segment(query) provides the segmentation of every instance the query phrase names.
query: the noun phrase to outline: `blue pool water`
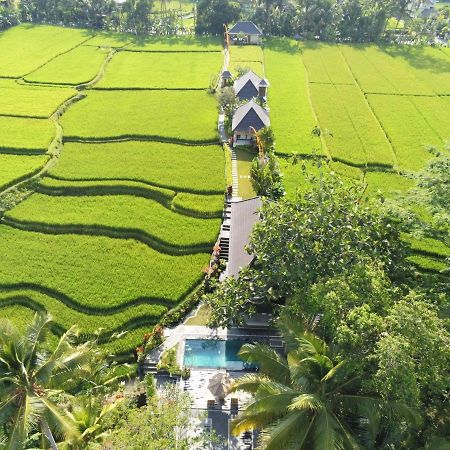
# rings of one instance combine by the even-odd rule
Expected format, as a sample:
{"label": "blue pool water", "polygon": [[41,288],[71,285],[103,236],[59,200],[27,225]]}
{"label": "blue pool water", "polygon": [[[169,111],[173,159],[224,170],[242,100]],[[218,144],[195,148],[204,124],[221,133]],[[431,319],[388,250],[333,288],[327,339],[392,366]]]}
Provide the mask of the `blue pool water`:
{"label": "blue pool water", "polygon": [[242,370],[246,368],[243,361],[239,358],[238,353],[241,347],[244,343],[243,341],[235,340],[195,339],[186,339],[185,343],[184,358],[184,367],[211,368],[224,368],[230,370]]}

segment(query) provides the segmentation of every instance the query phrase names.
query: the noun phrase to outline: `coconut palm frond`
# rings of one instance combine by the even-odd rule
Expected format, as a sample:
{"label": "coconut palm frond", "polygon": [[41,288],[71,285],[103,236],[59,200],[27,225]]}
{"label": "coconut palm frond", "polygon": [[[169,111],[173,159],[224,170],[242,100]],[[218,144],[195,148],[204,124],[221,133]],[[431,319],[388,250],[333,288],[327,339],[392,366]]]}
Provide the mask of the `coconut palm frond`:
{"label": "coconut palm frond", "polygon": [[27,358],[26,366],[28,371],[36,362],[37,354],[39,349],[39,345],[44,341],[45,341],[51,320],[52,320],[50,315],[41,313],[36,313],[32,322],[28,328],[26,334],[27,348]]}
{"label": "coconut palm frond", "polygon": [[229,392],[235,392],[240,390],[246,392],[251,393],[255,393],[260,387],[263,382],[268,379],[265,375],[257,374],[248,374],[234,381],[229,390]]}
{"label": "coconut palm frond", "polygon": [[40,399],[45,406],[45,411],[44,415],[50,427],[55,434],[60,437],[76,438],[79,437],[79,432],[78,428],[68,415],[55,404],[47,398]]}
{"label": "coconut palm frond", "polygon": [[329,450],[343,450],[343,439],[339,432],[339,427],[331,414],[327,410],[323,410],[318,413],[314,431],[314,450],[321,450],[325,449]]}
{"label": "coconut palm frond", "polygon": [[285,414],[289,411],[289,407],[291,403],[296,397],[299,394],[295,392],[281,392],[279,393],[265,396],[262,398],[258,398],[247,407],[246,412],[247,410],[250,414],[263,412],[265,411],[275,417]]}
{"label": "coconut palm frond", "polygon": [[289,410],[294,411],[308,411],[317,412],[325,410],[326,408],[322,398],[318,394],[314,394],[310,393],[311,394],[302,394],[294,398],[290,406],[289,405]]}
{"label": "coconut palm frond", "polygon": [[239,352],[239,356],[241,357],[246,361],[252,363],[257,363],[261,373],[268,375],[277,382],[287,383],[290,377],[289,368],[286,360],[279,355],[275,350],[261,343],[255,344],[245,344]]}
{"label": "coconut palm frond", "polygon": [[297,450],[309,448],[304,445],[308,442],[314,418],[310,421],[306,418],[303,412],[295,412],[297,413],[290,414],[276,422],[275,424],[263,430],[261,434],[261,439],[260,441],[262,450],[278,450],[284,448],[288,448],[295,442]]}

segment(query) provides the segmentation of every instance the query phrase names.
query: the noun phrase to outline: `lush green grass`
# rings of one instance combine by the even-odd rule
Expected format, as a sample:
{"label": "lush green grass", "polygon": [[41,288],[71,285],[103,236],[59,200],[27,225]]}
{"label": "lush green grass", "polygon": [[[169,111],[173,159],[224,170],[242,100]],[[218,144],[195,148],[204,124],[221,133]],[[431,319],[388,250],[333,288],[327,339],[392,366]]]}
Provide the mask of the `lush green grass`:
{"label": "lush green grass", "polygon": [[185,146],[153,142],[131,142],[95,144],[66,143],[59,164],[49,173],[58,178],[73,180],[126,180],[139,181],[179,191],[186,191],[194,193],[211,193],[220,194],[224,191],[223,154],[221,146]]}
{"label": "lush green grass", "polygon": [[231,61],[237,62],[241,61],[248,62],[246,61],[263,62],[263,52],[260,46],[252,45],[246,45],[240,46],[236,45],[232,45],[230,48],[230,57]]}
{"label": "lush green grass", "polygon": [[93,91],[88,94],[87,98],[73,105],[61,119],[65,137],[75,137],[85,139],[96,139],[118,137],[156,137],[180,141],[209,142],[218,140],[216,128],[217,105],[213,96],[201,91]]}
{"label": "lush green grass", "polygon": [[286,154],[298,153],[303,154],[311,154],[314,148],[319,148],[318,139],[311,137],[311,131],[317,124],[311,106],[306,80],[306,72],[300,56],[297,43],[291,40],[277,39],[270,39],[264,49],[265,67],[266,75],[271,84],[268,92],[271,112],[271,123],[276,136],[277,151]]}
{"label": "lush green grass", "polygon": [[298,193],[303,194],[310,190],[312,186],[311,182],[306,177],[303,167],[306,169],[308,176],[318,177],[321,170],[325,173],[328,172],[328,166],[325,162],[320,169],[317,164],[309,160],[294,160],[291,158],[279,158],[280,167],[283,174],[283,182],[286,192],[286,198],[290,200],[295,200],[297,191]]}
{"label": "lush green grass", "polygon": [[208,323],[210,318],[211,312],[210,307],[206,305],[201,305],[197,311],[196,310],[196,315],[188,319],[185,323],[186,325],[195,326],[207,326]]}
{"label": "lush green grass", "polygon": [[88,232],[105,234],[104,230],[116,230],[125,233],[135,231],[151,241],[155,240],[176,248],[203,246],[207,248],[214,243],[220,224],[219,219],[199,219],[180,214],[166,208],[154,200],[126,195],[102,196],[70,196],[60,197],[35,194],[9,212],[6,217],[17,221],[26,223],[50,225],[70,229],[71,225],[75,229],[84,226],[89,228]]}
{"label": "lush green grass", "polygon": [[223,194],[208,195],[202,194],[195,194],[187,192],[176,192],[172,190],[161,188],[140,182],[130,181],[107,180],[91,181],[76,181],[62,180],[46,177],[40,182],[37,190],[48,195],[60,196],[119,195],[134,195],[139,197],[154,199],[165,206],[183,214],[204,218],[213,217],[220,217],[222,213],[224,199]]}
{"label": "lush green grass", "polygon": [[181,212],[191,212],[200,215],[220,217],[222,213],[224,204],[224,195],[201,195],[182,192],[175,196],[172,202],[172,208]]}
{"label": "lush green grass", "polygon": [[125,33],[107,32],[98,32],[98,33],[82,45],[87,46],[92,46],[110,48],[121,48],[129,45],[133,43],[136,38],[136,36],[132,34]]}
{"label": "lush green grass", "polygon": [[383,172],[367,172],[365,175],[365,180],[368,185],[365,194],[368,197],[373,197],[379,194],[391,197],[396,195],[405,193],[414,186],[414,180],[398,174]]}
{"label": "lush green grass", "polygon": [[342,45],[341,49],[354,75],[362,89],[366,93],[403,94],[421,94],[432,95],[434,92],[428,83],[416,77],[414,72],[411,68],[408,61],[393,57],[377,45]]}
{"label": "lush green grass", "polygon": [[[415,105],[416,100],[406,96],[390,95],[369,95],[368,98],[370,104],[393,146],[396,156],[398,164],[401,169],[414,170],[420,170],[430,158],[430,154],[426,151],[426,147],[431,145],[442,146],[443,142],[441,138],[424,118],[420,111]],[[435,113],[440,114],[440,110]]]}
{"label": "lush green grass", "polygon": [[[438,94],[450,95],[450,53],[448,48],[440,48],[413,46],[390,46],[385,48],[385,51],[397,61],[403,63],[411,74],[413,74],[420,84],[426,84],[433,91]],[[414,93],[418,93],[417,89]]]}
{"label": "lush green grass", "polygon": [[233,76],[237,76],[239,72],[246,72],[250,70],[252,71],[261,77],[265,76],[264,66],[263,66],[262,62],[256,61],[231,61],[229,69]]}
{"label": "lush green grass", "polygon": [[6,187],[19,181],[26,176],[38,171],[47,161],[49,157],[42,155],[37,156],[7,155],[0,154],[0,191]]}
{"label": "lush green grass", "polygon": [[29,86],[18,84],[12,80],[0,80],[0,115],[8,115],[39,118],[47,118],[51,116],[63,102],[77,94],[76,90],[68,88],[54,88]]}
{"label": "lush green grass", "polygon": [[72,50],[59,56],[24,78],[26,81],[36,83],[47,83],[71,85],[77,85],[91,81],[97,74],[101,66],[107,55],[107,50],[89,46],[80,46]]}
{"label": "lush green grass", "polygon": [[250,173],[252,162],[256,155],[256,154],[248,151],[237,148],[235,148],[235,152],[237,157],[238,183],[238,189],[239,197],[242,197],[244,199],[255,197],[256,195],[251,182]]}
{"label": "lush green grass", "polygon": [[415,255],[408,257],[408,260],[415,264],[419,269],[427,271],[435,272],[439,272],[448,269],[448,264],[444,260],[440,259],[435,259],[421,255]]}
{"label": "lush green grass", "polygon": [[313,105],[317,115],[321,129],[330,131],[325,136],[328,148],[333,158],[358,166],[371,165],[393,166],[393,154],[389,143],[382,129],[367,104],[366,100],[357,87],[344,85],[338,86],[327,84],[311,84],[310,88]]}
{"label": "lush green grass", "polygon": [[0,34],[0,76],[9,77],[20,77],[36,69],[61,53],[70,49],[88,39],[91,35],[90,31],[84,30],[43,25],[36,26],[28,24],[24,24],[9,29]]}
{"label": "lush green grass", "polygon": [[329,44],[317,42],[306,42],[301,45],[303,61],[307,69],[309,81],[315,83],[348,84],[354,85],[355,81],[345,61],[337,44]]}
{"label": "lush green grass", "polygon": [[445,258],[450,257],[450,248],[442,242],[436,239],[431,238],[427,237],[420,237],[420,239],[411,236],[405,235],[401,238],[410,243],[412,250],[421,253],[428,254],[432,256]]}
{"label": "lush green grass", "polygon": [[220,52],[222,49],[222,42],[219,37],[207,36],[173,36],[136,38],[133,44],[127,47],[127,50],[142,51],[174,51],[178,52],[215,51]]}
{"label": "lush green grass", "polygon": [[207,88],[212,80],[216,80],[223,61],[221,53],[165,53],[135,52],[118,52],[109,63],[104,76],[95,87],[104,88],[150,88],[195,89]]}
{"label": "lush green grass", "polygon": [[440,138],[445,142],[450,142],[450,97],[411,97],[411,101],[420,112],[424,119]]}
{"label": "lush green grass", "polygon": [[86,307],[109,308],[122,306],[136,299],[148,299],[148,302],[158,303],[157,299],[162,299],[175,305],[183,294],[196,283],[200,275],[200,269],[208,260],[208,254],[199,254],[175,257],[159,253],[147,246],[134,240],[114,239],[105,237],[70,235],[52,235],[18,230],[1,224],[0,229],[0,253],[2,257],[2,269],[0,273],[0,285],[30,283],[51,289],[69,297],[74,301]]}
{"label": "lush green grass", "polygon": [[[0,286],[0,312],[9,307],[3,306],[13,303],[19,303],[26,305],[27,309],[37,311],[46,310],[51,314],[54,322],[61,331],[66,330],[74,324],[78,325],[82,334],[91,335],[101,329],[102,334],[112,333],[118,330],[122,331],[123,324],[127,323],[138,322],[140,318],[144,318],[151,322],[167,311],[167,307],[163,305],[145,303],[136,305],[132,308],[126,308],[117,312],[111,311],[107,311],[101,315],[94,309],[89,315],[89,307],[87,306],[85,312],[73,308],[67,305],[56,298],[37,291],[22,289],[2,289]],[[16,306],[20,310],[25,306]],[[19,320],[13,320],[16,322],[22,322]],[[135,347],[138,342],[134,342]],[[19,315],[16,319],[20,319]]]}
{"label": "lush green grass", "polygon": [[0,116],[0,151],[8,151],[23,150],[40,153],[46,152],[55,134],[55,128],[54,124],[51,120],[43,119],[34,119]]}

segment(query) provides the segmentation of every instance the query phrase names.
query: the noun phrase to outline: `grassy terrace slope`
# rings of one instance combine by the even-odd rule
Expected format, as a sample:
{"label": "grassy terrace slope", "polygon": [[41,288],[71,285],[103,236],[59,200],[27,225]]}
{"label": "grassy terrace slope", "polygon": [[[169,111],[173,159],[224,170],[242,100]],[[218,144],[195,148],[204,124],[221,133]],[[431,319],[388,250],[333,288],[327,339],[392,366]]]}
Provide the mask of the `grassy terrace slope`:
{"label": "grassy terrace slope", "polygon": [[71,85],[75,85],[85,83],[91,81],[97,74],[108,53],[107,50],[94,47],[80,46],[72,50],[57,57],[41,67],[24,77],[25,81],[33,83],[47,83]]}
{"label": "grassy terrace slope", "polygon": [[17,152],[34,153],[45,153],[55,135],[55,125],[51,120],[43,119],[35,119],[0,116],[0,153],[13,153]]}
{"label": "grassy terrace slope", "polygon": [[7,223],[11,220],[19,226],[23,224],[37,231],[69,233],[75,231],[79,233],[106,235],[116,232],[125,237],[136,235],[136,239],[163,252],[175,254],[188,250],[192,253],[207,252],[214,243],[220,223],[220,219],[205,219],[195,218],[177,213],[165,207],[155,200],[128,195],[92,196],[64,196],[63,198],[39,194],[34,194],[25,202],[19,205],[12,211],[6,215]]}
{"label": "grassy terrace slope", "polygon": [[[54,333],[61,334],[74,323],[79,324],[86,339],[102,326],[100,341],[107,352],[127,355],[165,312],[179,304],[197,285],[216,238],[223,206],[224,176],[224,156],[216,132],[217,106],[214,97],[206,92],[213,74],[216,78],[222,63],[221,48],[217,39],[199,38],[137,39],[133,36],[102,33],[93,38],[84,31],[30,26],[16,28],[0,34],[0,55],[8,54],[3,44],[11,46],[17,54],[28,54],[23,45],[31,45],[32,51],[16,69],[18,80],[0,78],[0,187],[4,188],[37,172],[48,160],[47,152],[60,123],[63,133],[64,148],[59,147],[59,134],[51,148],[54,161],[31,195],[3,215],[0,224],[0,251],[3,257],[0,272],[0,314],[7,314],[19,324],[35,311],[48,310],[54,317]],[[66,86],[86,83],[94,78],[101,89],[86,89],[84,98],[68,103],[60,118],[53,115],[65,102],[77,94],[77,90]],[[120,339],[109,342],[114,332],[122,333]],[[111,46],[128,50],[112,54]],[[68,36],[79,36],[67,45],[66,31]],[[106,75],[100,69],[105,61]]]}
{"label": "grassy terrace slope", "polygon": [[44,155],[32,156],[15,155],[13,154],[10,155],[0,154],[0,191],[28,176],[40,170],[48,160],[48,157]]}
{"label": "grassy terrace slope", "polygon": [[25,75],[43,65],[58,55],[75,47],[88,40],[92,35],[91,31],[84,30],[65,28],[43,25],[35,26],[28,24],[24,24],[12,28],[0,34],[0,77],[19,77]]}
{"label": "grassy terrace slope", "polygon": [[79,102],[69,109],[61,120],[66,140],[75,139],[98,140],[113,138],[134,137],[147,138],[156,138],[184,142],[217,142],[216,121],[217,106],[214,97],[202,91],[91,91],[85,100]]}
{"label": "grassy terrace slope", "polygon": [[91,144],[69,143],[65,144],[60,163],[51,170],[50,175],[56,178],[67,180],[124,180],[137,181],[177,191],[183,191],[208,194],[219,194],[223,192],[223,158],[220,146],[186,146],[156,142],[132,142],[96,143]]}
{"label": "grassy terrace slope", "polygon": [[99,236],[61,235],[50,235],[14,229],[0,224],[0,251],[2,255],[2,266],[0,270],[0,285],[38,286],[51,290],[58,297],[67,297],[74,302],[87,308],[109,309],[122,307],[139,299],[146,299],[149,303],[154,300],[175,305],[179,299],[198,280],[201,268],[207,258],[205,254],[174,256],[162,254],[139,242],[133,240],[115,239]]}
{"label": "grassy terrace slope", "polygon": [[123,51],[117,53],[107,67],[105,75],[95,87],[108,89],[129,88],[144,89],[148,88],[157,89],[207,89],[211,81],[216,79],[223,63],[222,53],[180,53],[175,55],[171,53],[129,52]]}
{"label": "grassy terrace slope", "polygon": [[296,153],[308,155],[312,153],[312,149],[319,146],[318,140],[311,137],[311,130],[317,123],[311,106],[307,82],[307,74],[300,58],[297,44],[293,41],[281,39],[270,39],[264,49],[265,67],[265,73],[271,84],[269,91],[269,99],[271,110],[271,123],[277,138],[277,151],[283,154],[291,154]]}
{"label": "grassy terrace slope", "polygon": [[0,115],[4,115],[39,118],[48,118],[55,112],[62,103],[77,94],[76,90],[69,88],[60,88],[33,86],[28,86],[19,84],[12,80],[0,79]]}

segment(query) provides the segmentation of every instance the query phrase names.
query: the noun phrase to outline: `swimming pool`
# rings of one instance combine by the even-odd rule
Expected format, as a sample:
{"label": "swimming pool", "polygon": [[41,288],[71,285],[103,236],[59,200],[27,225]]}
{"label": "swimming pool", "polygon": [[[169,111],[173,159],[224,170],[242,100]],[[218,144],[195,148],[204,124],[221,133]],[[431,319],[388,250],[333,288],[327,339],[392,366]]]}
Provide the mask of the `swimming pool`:
{"label": "swimming pool", "polygon": [[184,353],[184,366],[198,368],[223,368],[229,370],[242,370],[248,367],[239,357],[238,353],[240,349],[245,342],[236,340],[197,339],[186,339]]}

